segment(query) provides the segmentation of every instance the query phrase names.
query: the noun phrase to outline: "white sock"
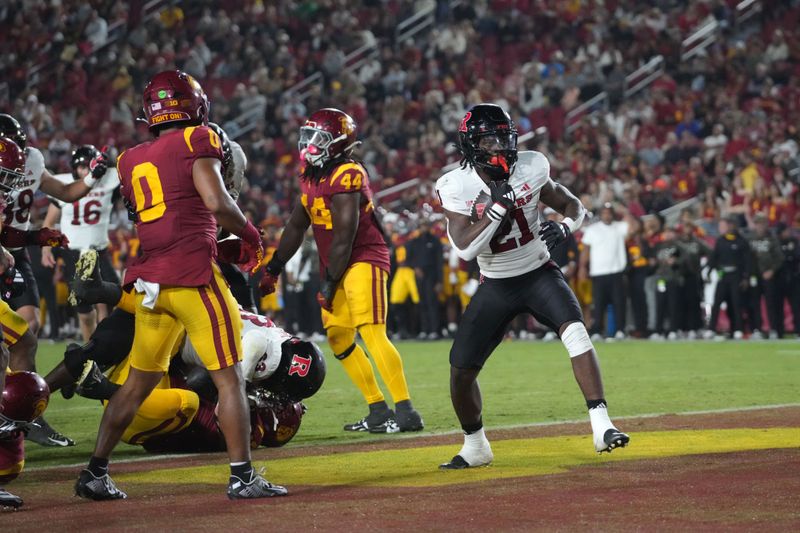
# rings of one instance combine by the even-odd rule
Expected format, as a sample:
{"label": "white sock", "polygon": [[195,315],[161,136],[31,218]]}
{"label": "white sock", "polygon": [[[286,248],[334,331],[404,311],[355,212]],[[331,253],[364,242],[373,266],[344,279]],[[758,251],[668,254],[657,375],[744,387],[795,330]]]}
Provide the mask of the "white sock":
{"label": "white sock", "polygon": [[481,429],[471,434],[465,434],[464,439],[464,444],[459,454],[469,465],[485,464],[492,461],[493,456],[490,444],[486,436],[483,427]]}
{"label": "white sock", "polygon": [[602,405],[588,410],[593,433],[593,434],[602,437],[608,429],[615,428],[608,415],[607,409],[605,405]]}

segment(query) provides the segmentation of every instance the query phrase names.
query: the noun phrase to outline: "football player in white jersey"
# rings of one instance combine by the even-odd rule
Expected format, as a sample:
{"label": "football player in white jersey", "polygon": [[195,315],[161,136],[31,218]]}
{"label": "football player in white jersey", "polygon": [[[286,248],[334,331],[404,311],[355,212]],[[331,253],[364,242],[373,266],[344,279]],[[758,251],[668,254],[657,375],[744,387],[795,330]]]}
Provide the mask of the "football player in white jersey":
{"label": "football player in white jersey", "polygon": [[[450,354],[451,374],[450,383],[451,399],[465,435],[464,445],[459,453],[439,468],[456,469],[486,465],[494,458],[483,428],[482,400],[477,378],[483,365],[501,341],[510,322],[520,313],[529,313],[558,334],[570,355],[574,374],[588,406],[596,452],[602,452],[627,445],[629,437],[615,428],[608,415],[597,357],[584,324],[579,304],[559,268],[550,260],[549,251],[581,226],[586,210],[573,194],[550,178],[549,164],[544,154],[533,151],[517,152],[517,130],[509,115],[498,105],[480,103],[467,112],[459,128],[459,148],[463,156],[461,166],[437,180],[436,189],[447,219],[448,238],[457,254],[466,261],[477,258],[482,281],[463,314]],[[565,216],[562,223],[550,221],[539,224],[539,201]]]}
{"label": "football player in white jersey", "polygon": [[[112,265],[110,255],[107,249],[109,244],[109,226],[116,193],[119,189],[119,180],[115,168],[111,167],[103,176],[90,193],[78,200],[71,203],[53,199],[42,226],[52,228],[59,221],[61,231],[69,238],[71,248],[62,250],[60,254],[64,261],[64,277],[71,280],[76,270],[76,264],[81,253],[88,249],[98,250],[97,259],[104,280],[119,283],[119,279]],[[58,174],[53,178],[66,184],[82,180],[91,173],[89,165],[100,153],[93,145],[83,145],[74,150],[71,157],[71,173]],[[98,322],[106,317],[109,312],[108,306],[101,304],[94,306],[78,303],[72,293],[69,298],[69,303],[76,307],[79,317],[80,327],[84,342],[88,341]],[[42,264],[46,267],[54,267],[56,262],[51,248],[45,246],[42,250]],[[94,265],[82,265],[91,271]]]}
{"label": "football player in white jersey", "polygon": [[[25,156],[24,179],[16,190],[6,196],[8,200],[3,213],[5,225],[23,231],[29,231],[31,224],[31,211],[36,191],[41,190],[52,197],[69,202],[75,201],[86,195],[104,174],[110,163],[106,155],[102,153],[90,163],[91,173],[82,180],[67,185],[57,180],[45,168],[43,155],[38,149],[26,146],[27,137],[19,122],[10,115],[0,113],[0,136],[8,137],[24,150]],[[8,248],[14,258],[17,273],[25,282],[25,293],[8,300],[9,306],[27,321],[32,338],[36,341],[39,327],[39,292],[30,261],[30,256],[24,247]],[[43,446],[72,446],[75,442],[57,432],[42,419],[27,433],[26,438]],[[18,358],[13,369],[35,371],[35,357],[39,342],[31,342],[25,358]]]}
{"label": "football player in white jersey", "polygon": [[[23,231],[29,230],[31,225],[31,211],[36,191],[39,190],[52,197],[62,201],[71,203],[87,195],[100,180],[110,165],[110,161],[105,153],[99,152],[96,158],[90,162],[91,172],[83,179],[66,184],[56,179],[45,167],[43,155],[37,148],[26,146],[27,137],[18,121],[9,115],[0,113],[0,135],[10,138],[25,150],[25,181],[15,194],[11,195],[5,210],[5,224]],[[25,293],[9,301],[10,306],[26,319],[32,332],[37,335],[39,327],[39,292],[30,263],[30,257],[23,247],[10,250],[14,256],[16,267],[26,282]],[[19,370],[34,370],[35,349],[30,355],[29,368],[19,368]]]}

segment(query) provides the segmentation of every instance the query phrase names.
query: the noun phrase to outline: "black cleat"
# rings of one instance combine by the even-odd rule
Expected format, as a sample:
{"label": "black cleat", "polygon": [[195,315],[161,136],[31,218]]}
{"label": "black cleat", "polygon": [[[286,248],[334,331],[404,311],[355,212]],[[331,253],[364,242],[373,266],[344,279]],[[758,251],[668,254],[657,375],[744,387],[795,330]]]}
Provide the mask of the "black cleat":
{"label": "black cleat", "polygon": [[10,508],[15,510],[22,506],[23,502],[22,498],[10,493],[3,489],[0,489],[0,508]]}
{"label": "black cleat", "polygon": [[346,431],[378,433],[389,433],[397,431],[390,431],[391,427],[396,425],[394,417],[395,413],[388,407],[380,411],[372,412],[364,418],[354,423],[345,425],[343,429]]}
{"label": "black cleat", "polygon": [[127,494],[116,487],[113,481],[108,474],[98,477],[94,476],[88,469],[84,469],[80,473],[79,477],[75,485],[75,494],[82,498],[98,501],[123,499],[127,499]]}
{"label": "black cleat", "polygon": [[24,430],[25,439],[46,447],[69,447],[75,445],[75,441],[52,428],[42,417],[39,417]]}
{"label": "black cleat", "polygon": [[81,253],[75,265],[75,275],[70,285],[70,291],[68,297],[68,303],[73,306],[77,306],[85,288],[98,285],[101,280],[99,269],[99,256],[97,251],[93,249],[88,249]]}
{"label": "black cleat", "polygon": [[457,470],[469,468],[470,466],[463,458],[461,455],[456,455],[448,462],[440,464],[439,469],[448,470]]}
{"label": "black cleat", "polygon": [[630,442],[630,437],[626,434],[614,428],[611,428],[605,431],[602,444],[598,442],[595,442],[595,446],[598,453],[606,452],[610,453],[613,449],[625,447]]}
{"label": "black cleat", "polygon": [[419,413],[414,409],[400,409],[396,409],[394,420],[396,431],[386,431],[389,432],[408,432],[419,431],[424,428],[424,423]]}
{"label": "black cleat", "polygon": [[108,379],[102,372],[96,362],[92,360],[89,360],[85,363],[83,371],[77,381],[75,391],[77,394],[85,398],[99,400],[106,400],[110,399],[109,389],[114,387]]}
{"label": "black cleat", "polygon": [[230,476],[229,484],[227,490],[227,495],[230,500],[242,499],[250,499],[271,497],[288,495],[288,490],[282,486],[272,484],[259,475],[255,473],[251,480],[246,483],[240,478],[236,476]]}

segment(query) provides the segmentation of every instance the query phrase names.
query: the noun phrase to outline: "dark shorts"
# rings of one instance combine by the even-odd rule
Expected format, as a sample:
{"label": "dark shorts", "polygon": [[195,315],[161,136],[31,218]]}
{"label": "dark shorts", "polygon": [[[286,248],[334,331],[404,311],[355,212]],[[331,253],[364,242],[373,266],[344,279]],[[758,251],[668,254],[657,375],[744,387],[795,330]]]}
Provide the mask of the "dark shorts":
{"label": "dark shorts", "polygon": [[238,268],[230,264],[219,262],[219,266],[223,276],[229,285],[232,293],[235,299],[240,306],[246,310],[251,310],[256,307],[253,294],[253,290],[248,281],[248,277]]}
{"label": "dark shorts", "polygon": [[513,278],[497,279],[484,279],[464,312],[450,354],[450,365],[459,368],[481,368],[493,351],[502,340],[511,321],[520,313],[530,313],[541,323],[557,333],[563,324],[577,321],[584,322],[578,301],[559,268],[552,261],[535,270]]}
{"label": "dark shorts", "polygon": [[[98,250],[98,258],[100,273],[103,280],[117,284],[120,284],[120,279],[112,264],[110,255],[107,249]],[[74,278],[75,272],[75,267],[80,254],[80,250],[66,249],[62,249],[58,252],[64,263],[64,271],[63,269],[64,278],[68,283]],[[80,304],[76,307],[77,313],[89,313],[94,307],[90,304]]]}
{"label": "dark shorts", "polygon": [[8,303],[13,310],[17,310],[22,307],[30,305],[39,308],[40,295],[31,264],[31,259],[29,254],[25,248],[11,252],[15,261],[15,268],[19,275],[21,275],[25,284],[25,292],[9,300]]}

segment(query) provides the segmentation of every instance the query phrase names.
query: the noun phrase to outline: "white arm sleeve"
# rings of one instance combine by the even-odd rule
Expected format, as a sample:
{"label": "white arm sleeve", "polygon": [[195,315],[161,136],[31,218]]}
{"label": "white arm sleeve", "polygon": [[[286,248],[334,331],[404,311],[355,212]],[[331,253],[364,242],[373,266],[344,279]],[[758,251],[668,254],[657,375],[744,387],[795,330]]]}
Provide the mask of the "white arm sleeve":
{"label": "white arm sleeve", "polygon": [[502,220],[492,219],[489,225],[464,249],[460,249],[455,243],[449,231],[449,220],[448,222],[447,235],[453,249],[462,260],[469,261],[474,260],[489,243],[495,234],[500,225]]}

